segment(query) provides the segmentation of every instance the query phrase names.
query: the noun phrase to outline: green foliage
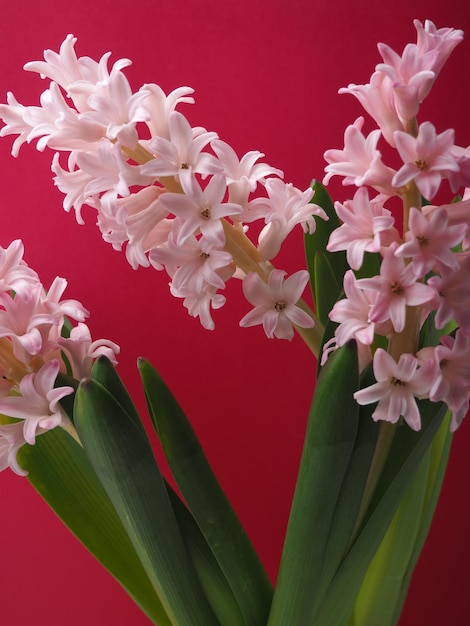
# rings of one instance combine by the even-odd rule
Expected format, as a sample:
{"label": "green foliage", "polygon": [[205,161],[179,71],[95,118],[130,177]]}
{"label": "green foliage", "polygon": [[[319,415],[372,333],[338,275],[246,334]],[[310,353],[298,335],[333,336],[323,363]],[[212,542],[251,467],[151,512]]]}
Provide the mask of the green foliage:
{"label": "green foliage", "polygon": [[351,462],[359,426],[359,407],[352,395],[359,387],[358,361],[355,343],[351,343],[335,351],[323,368],[318,379],[310,412],[300,467],[286,535],[280,570],[268,626],[304,626],[311,623],[312,609],[321,585],[323,568],[332,566],[325,563],[325,557],[341,559],[345,541],[341,526],[344,520],[336,527],[334,543],[344,543],[340,549],[327,549],[330,532],[339,504],[340,497],[350,497],[342,489],[347,470]]}
{"label": "green foliage", "polygon": [[348,268],[345,252],[327,253],[326,249],[331,232],[341,225],[336,214],[333,203],[324,186],[319,181],[312,181],[314,192],[312,202],[323,208],[328,217],[328,222],[315,217],[316,227],[314,234],[305,233],[304,241],[307,265],[310,275],[310,279],[316,314],[325,326],[328,321],[328,314],[342,291],[343,277]]}
{"label": "green foliage", "polygon": [[347,624],[367,570],[374,557],[411,482],[430,447],[442,422],[446,410],[445,406],[427,401],[418,401],[422,420],[422,430],[415,432],[405,426],[398,427],[393,440],[392,446],[373,497],[368,507],[366,515],[355,540],[332,580],[324,600],[311,624],[315,626],[341,626]]}
{"label": "green foliage", "polygon": [[271,603],[272,589],[264,570],[245,532],[213,473],[189,422],[173,396],[157,372],[147,361],[140,359],[139,367],[152,420],[174,477],[182,494],[229,584],[247,626],[265,624]]}
{"label": "green foliage", "polygon": [[18,457],[22,466],[29,472],[28,479],[32,485],[73,533],[110,573],[115,577],[152,621],[160,626],[172,626],[159,600],[116,512],[94,471],[82,447],[69,435],[58,427],[38,437],[34,446],[25,446],[19,450]]}
{"label": "green foliage", "polygon": [[99,382],[90,379],[82,381],[76,393],[75,408],[75,424],[81,440],[95,472],[109,497],[150,580],[157,593],[171,621],[179,626],[192,626],[196,623],[217,625],[217,621],[202,589],[181,535],[163,478],[157,466],[149,443],[141,427],[128,414],[116,398]]}

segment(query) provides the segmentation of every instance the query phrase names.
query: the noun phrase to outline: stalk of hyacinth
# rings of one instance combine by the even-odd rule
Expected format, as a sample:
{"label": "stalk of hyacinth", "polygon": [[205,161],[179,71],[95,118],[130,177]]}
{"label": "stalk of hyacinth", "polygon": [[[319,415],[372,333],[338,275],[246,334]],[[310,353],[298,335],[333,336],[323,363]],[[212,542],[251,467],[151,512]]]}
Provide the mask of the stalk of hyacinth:
{"label": "stalk of hyacinth", "polygon": [[[346,130],[344,149],[326,151],[325,184],[334,175],[344,176],[342,183],[359,187],[352,200],[334,204],[342,225],[331,234],[327,250],[331,252],[345,250],[350,267],[357,272],[363,265],[365,253],[379,254],[381,259],[380,275],[356,278],[351,270],[344,277],[344,297],[330,311],[330,319],[338,324],[333,338],[325,345],[323,363],[332,350],[353,338],[358,342],[362,369],[371,360],[377,383],[354,394],[360,404],[378,403],[372,418],[396,424],[401,417],[414,429],[421,428],[416,399],[422,398],[446,402],[452,412],[451,430],[456,430],[468,408],[470,395],[470,352],[467,339],[470,332],[470,290],[468,286],[468,226],[465,200],[440,206],[424,206],[435,197],[444,179],[448,179],[453,192],[470,187],[470,150],[454,145],[454,130],[439,133],[429,121],[419,124],[417,117],[421,102],[428,94],[451,51],[462,40],[463,32],[452,29],[437,29],[430,20],[423,25],[415,20],[418,36],[417,43],[407,45],[401,55],[384,44],[378,44],[384,62],[378,64],[368,85],[351,85],[339,92],[354,94],[379,127],[366,136],[362,133],[364,118],[360,118]],[[427,346],[418,352],[418,337],[423,323],[430,314],[434,314],[436,328],[441,329],[453,319],[459,327],[456,337],[443,334],[438,347]],[[382,139],[395,148],[404,164],[396,171],[384,162],[378,145]],[[393,213],[385,207],[392,195],[400,197],[403,203],[402,228],[399,233]],[[394,431],[390,429],[376,452],[384,459]],[[449,378],[459,368],[458,393]],[[378,191],[378,195],[370,197],[367,186]],[[385,343],[387,350],[378,347]]]}
{"label": "stalk of hyacinth", "polygon": [[[70,34],[61,45],[59,53],[46,49],[43,61],[27,63],[25,69],[36,72],[52,82],[40,97],[40,106],[22,106],[9,92],[6,105],[0,105],[0,114],[5,124],[0,135],[17,135],[11,152],[16,156],[22,144],[37,139],[37,149],[51,148],[56,151],[53,160],[54,182],[65,195],[63,205],[66,212],[74,209],[77,221],[83,224],[82,209],[84,204],[94,208],[103,238],[118,250],[125,249],[127,259],[134,268],[150,265],[169,274],[171,294],[181,299],[191,315],[198,317],[205,328],[214,328],[211,310],[223,307],[225,283],[233,276],[247,280],[254,273],[268,285],[273,260],[278,254],[285,239],[298,224],[311,234],[315,229],[315,217],[325,219],[324,210],[312,203],[313,189],[302,191],[283,181],[281,171],[260,161],[264,155],[257,151],[248,152],[240,159],[232,148],[212,132],[191,125],[177,107],[182,104],[193,103],[192,88],[182,87],[166,95],[157,84],[145,84],[134,94],[122,70],[131,62],[121,58],[108,70],[109,52],[98,61],[75,55],[75,38]],[[303,300],[299,305],[306,314],[287,321],[291,331],[295,327],[317,356],[319,352],[323,327]],[[247,237],[247,225],[256,220],[264,221],[256,242]],[[270,336],[293,337],[288,331]],[[61,160],[61,152],[69,153],[66,163]]]}
{"label": "stalk of hyacinth", "polygon": [[[0,428],[0,470],[10,467],[19,475],[26,475],[25,471],[18,463],[17,452],[25,444],[34,445],[36,437],[59,425],[76,438],[76,433],[71,422],[60,405],[60,400],[74,392],[73,386],[59,384],[56,379],[59,373],[65,374],[71,379],[79,380],[90,375],[94,359],[103,354],[115,365],[119,347],[113,342],[105,339],[92,341],[90,332],[84,320],[90,315],[80,302],[73,300],[61,299],[67,284],[64,279],[56,277],[47,292],[38,276],[23,260],[24,248],[21,240],[15,240],[6,248],[0,248],[0,414],[14,419],[13,423],[1,423]],[[66,330],[71,320],[78,323],[70,331]]]}

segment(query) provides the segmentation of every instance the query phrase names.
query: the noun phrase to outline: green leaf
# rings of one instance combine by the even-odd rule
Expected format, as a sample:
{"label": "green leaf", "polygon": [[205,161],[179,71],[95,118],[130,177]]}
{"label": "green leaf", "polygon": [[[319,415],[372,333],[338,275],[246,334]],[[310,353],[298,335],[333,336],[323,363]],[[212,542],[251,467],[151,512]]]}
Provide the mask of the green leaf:
{"label": "green leaf", "polygon": [[[244,626],[245,623],[225,577],[222,572],[197,524],[189,510],[169,484],[165,482],[167,491],[187,549],[189,553],[205,593],[218,619],[222,626]],[[100,357],[95,361],[92,372],[92,378],[101,384],[114,397],[140,430],[145,433],[142,423],[133,403],[124,385],[111,362],[105,357]]]}
{"label": "green leaf", "polygon": [[315,217],[316,228],[314,233],[310,236],[309,240],[315,245],[315,249],[325,250],[331,233],[342,224],[341,223],[334,208],[334,204],[325,186],[317,180],[310,182],[315,194],[310,202],[321,207],[325,212],[329,219],[326,221],[318,217]]}
{"label": "green leaf", "polygon": [[317,607],[322,602],[330,584],[351,543],[356,527],[358,517],[376,445],[378,433],[378,424],[370,418],[374,408],[369,405],[359,407],[359,422],[357,435],[350,461],[342,484],[333,516],[325,550],[324,563],[321,574],[321,580],[312,605],[312,613],[314,613]]}
{"label": "green leaf", "polygon": [[333,203],[328,193],[323,185],[317,181],[311,181],[314,192],[312,202],[323,208],[328,217],[328,222],[319,218],[315,218],[316,228],[313,234],[305,233],[304,242],[307,265],[310,275],[310,279],[316,314],[325,326],[328,321],[328,314],[342,290],[343,278],[348,266],[345,252],[327,253],[326,249],[331,232],[340,226],[340,222],[335,211]]}
{"label": "green leaf", "polygon": [[75,403],[75,424],[84,448],[98,477],[114,506],[126,530],[132,544],[171,621],[179,626],[191,626],[195,624],[216,625],[217,621],[202,589],[185,546],[171,505],[163,478],[157,466],[149,443],[143,431],[126,412],[115,398],[97,381],[89,379],[82,381],[77,391]]}
{"label": "green leaf", "polygon": [[314,299],[316,312],[322,323],[327,326],[329,319],[329,314],[337,300],[343,289],[342,280],[344,274],[339,273],[332,263],[332,253],[328,253],[323,251],[316,251],[314,257],[314,282]]}
{"label": "green leaf", "polygon": [[139,415],[131,398],[128,392],[111,361],[106,356],[101,356],[94,362],[91,374],[91,378],[97,382],[109,392],[119,404],[124,412],[128,415],[140,431],[145,435],[145,430]]}
{"label": "green leaf", "polygon": [[171,487],[167,484],[167,488],[174,511],[187,548],[204,591],[219,621],[221,626],[245,626],[245,621],[228,582],[195,520],[191,513]]}
{"label": "green leaf", "polygon": [[430,456],[429,449],[410,482],[388,529],[382,541],[369,566],[354,608],[354,623],[363,626],[374,626],[379,623],[383,626],[394,626],[395,622],[396,606],[399,600],[402,582],[407,570],[410,559],[417,539],[429,470],[429,460]]}
{"label": "green leaf", "polygon": [[387,530],[411,480],[427,452],[442,421],[446,410],[445,406],[427,401],[418,401],[423,426],[419,432],[414,432],[407,426],[402,426],[397,429],[389,454],[360,532],[332,581],[327,595],[311,626],[341,626],[347,622],[352,610],[366,572]]}
{"label": "green leaf", "polygon": [[146,360],[140,358],[139,367],[151,416],[175,480],[199,527],[226,577],[236,599],[247,626],[265,624],[272,597],[272,589],[265,572],[246,534],[211,469],[194,432],[189,422],[173,396],[157,372]]}
{"label": "green leaf", "polygon": [[452,434],[449,430],[449,419],[445,419],[410,483],[382,542],[369,567],[354,609],[351,625],[372,626],[380,622],[381,626],[394,626],[398,621],[412,574],[425,541],[436,506],[446,468]]}
{"label": "green leaf", "polygon": [[363,262],[359,270],[353,271],[357,279],[363,278],[367,278],[378,275],[380,274],[381,262],[382,258],[379,253],[364,252]]}
{"label": "green leaf", "polygon": [[172,626],[141,564],[122,524],[101,484],[97,478],[82,447],[59,427],[37,437],[35,446],[23,446],[17,454],[21,464],[29,473],[28,479],[32,485],[72,532],[106,569],[110,572],[154,623],[160,626]]}
{"label": "green leaf", "polygon": [[[279,576],[268,626],[304,626],[311,623],[312,608],[315,604],[316,594],[320,591],[329,535],[348,467],[351,461],[358,430],[359,407],[352,395],[359,387],[359,377],[356,344],[351,342],[335,351],[323,368],[318,379],[310,412],[300,467],[283,552]],[[336,532],[341,535],[337,527]]]}
{"label": "green leaf", "polygon": [[438,501],[445,473],[450,452],[453,435],[449,429],[450,411],[442,423],[429,452],[430,457],[427,483],[425,487],[425,494],[418,534],[415,543],[413,552],[409,561],[408,567],[402,581],[400,593],[400,598],[396,605],[396,609],[395,620],[397,621],[401,612],[411,580],[412,575],[426,540],[431,524]]}

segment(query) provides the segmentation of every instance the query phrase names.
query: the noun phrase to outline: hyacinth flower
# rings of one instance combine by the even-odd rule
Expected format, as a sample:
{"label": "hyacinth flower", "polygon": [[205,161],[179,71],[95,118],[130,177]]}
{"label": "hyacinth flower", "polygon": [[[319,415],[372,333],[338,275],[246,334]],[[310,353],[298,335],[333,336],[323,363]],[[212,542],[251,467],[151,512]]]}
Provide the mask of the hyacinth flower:
{"label": "hyacinth flower", "polygon": [[[262,162],[263,153],[254,150],[239,158],[231,147],[219,139],[217,134],[191,125],[177,107],[193,102],[192,89],[184,86],[167,95],[155,84],[145,84],[134,94],[122,70],[131,62],[121,59],[108,69],[109,52],[98,61],[75,55],[75,37],[68,35],[58,53],[46,49],[43,60],[26,64],[25,69],[38,73],[52,82],[39,99],[41,106],[22,106],[10,92],[6,105],[0,105],[0,116],[5,123],[1,135],[17,134],[11,153],[17,156],[22,144],[36,140],[38,150],[53,149],[54,182],[65,195],[63,206],[66,211],[74,210],[78,223],[83,223],[81,209],[85,203],[97,210],[97,222],[104,239],[118,250],[124,249],[132,267],[150,266],[174,276],[175,268],[160,261],[173,240],[184,250],[188,246],[188,254],[180,257],[179,276],[186,274],[185,263],[195,237],[205,241],[204,258],[225,256],[227,262],[217,270],[220,279],[217,286],[206,281],[201,263],[199,279],[176,285],[170,280],[170,292],[183,301],[190,314],[199,318],[205,329],[216,327],[210,311],[223,305],[226,299],[222,292],[230,277],[256,273],[267,283],[271,265],[263,264],[277,256],[285,239],[298,224],[311,234],[316,228],[315,216],[327,219],[323,209],[312,203],[313,189],[301,191],[283,181],[283,172]],[[307,325],[298,328],[314,352],[318,353],[322,329],[312,310]],[[264,222],[256,242],[246,236],[246,225],[256,220]]]}
{"label": "hyacinth flower", "polygon": [[[261,161],[264,155],[255,149],[241,157],[214,132],[190,124],[178,107],[194,103],[191,88],[182,87],[167,95],[153,82],[133,93],[123,71],[130,61],[122,58],[109,69],[109,52],[98,61],[75,55],[75,38],[69,34],[58,52],[45,50],[44,59],[24,66],[50,81],[37,106],[24,106],[10,93],[0,111],[4,124],[0,135],[16,135],[11,153],[16,157],[24,142],[37,141],[38,150],[53,149],[54,182],[64,195],[63,207],[82,224],[82,205],[93,207],[104,240],[125,254],[133,268],[150,267],[170,276],[170,291],[206,329],[215,330],[214,312],[227,302],[223,291],[229,279],[241,280],[241,292],[251,307],[239,322],[242,328],[261,326],[269,339],[292,339],[296,330],[319,362],[298,477],[276,585],[273,590],[262,565],[210,467],[188,419],[155,369],[143,358],[138,363],[150,415],[180,494],[174,491],[158,467],[142,421],[114,368],[118,346],[106,340],[93,342],[84,321],[88,312],[75,300],[62,300],[65,280],[56,278],[47,293],[23,260],[19,241],[0,251],[0,412],[8,416],[0,425],[0,466],[26,475],[64,521],[125,588],[154,623],[166,626],[367,626],[396,624],[437,503],[453,432],[461,426],[470,403],[470,322],[468,189],[470,185],[470,150],[454,144],[454,130],[438,131],[430,121],[419,121],[420,104],[429,95],[451,51],[463,39],[462,31],[414,21],[418,37],[399,54],[384,43],[369,85],[351,85],[339,91],[354,95],[377,127],[365,136],[362,115],[345,129],[343,148],[326,150],[325,185],[335,175],[357,188],[351,198],[333,202],[322,183],[302,191],[284,180],[282,171]],[[284,241],[296,227],[303,228],[308,268],[289,274],[276,264]],[[430,205],[445,181],[464,198],[440,206]],[[382,142],[396,150],[395,168],[382,157]],[[310,280],[314,307],[301,298]],[[403,204],[399,220],[395,208],[398,200]]]}
{"label": "hyacinth flower", "polygon": [[[28,475],[16,456],[24,444],[34,445],[38,436],[59,426],[78,439],[72,422],[59,401],[74,393],[80,378],[90,375],[94,359],[104,354],[114,366],[120,348],[109,340],[92,341],[90,332],[84,320],[90,315],[79,301],[60,299],[68,283],[63,279],[56,276],[49,290],[45,290],[37,274],[23,260],[24,248],[21,240],[15,240],[5,249],[0,247],[0,344],[0,369],[2,376],[0,395],[0,414],[14,419],[13,423],[2,423],[0,427],[0,467],[4,469],[9,466],[18,475]],[[78,322],[78,326],[71,327],[71,320]]]}

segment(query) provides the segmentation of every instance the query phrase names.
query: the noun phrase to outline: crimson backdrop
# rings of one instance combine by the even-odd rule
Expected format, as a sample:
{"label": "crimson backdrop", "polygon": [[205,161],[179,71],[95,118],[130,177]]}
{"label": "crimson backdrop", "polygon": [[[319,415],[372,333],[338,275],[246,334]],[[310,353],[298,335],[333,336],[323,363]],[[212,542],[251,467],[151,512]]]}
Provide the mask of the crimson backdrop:
{"label": "crimson backdrop", "polygon": [[[322,178],[322,154],[328,147],[341,147],[344,127],[362,112],[351,96],[337,96],[337,89],[351,82],[365,83],[379,59],[375,44],[383,40],[399,50],[416,35],[411,20],[431,18],[438,26],[451,26],[470,31],[468,0],[395,0],[393,5],[372,0],[178,0],[139,0],[84,0],[74,4],[49,0],[8,3],[0,28],[0,94],[12,89],[20,102],[33,105],[46,84],[21,69],[24,62],[41,58],[44,47],[56,50],[69,31],[78,36],[77,53],[96,57],[111,49],[114,58],[129,57],[135,62],[126,72],[136,90],[143,82],[158,82],[166,92],[183,84],[196,88],[196,106],[184,109],[192,123],[216,131],[241,154],[252,149],[263,150],[269,163],[285,170],[286,179],[305,189],[313,176]],[[205,332],[168,293],[164,275],[148,270],[133,271],[122,256],[101,240],[92,211],[84,210],[88,225],[81,227],[61,209],[62,195],[52,187],[49,154],[40,154],[26,145],[16,161],[9,156],[10,139],[0,141],[2,188],[1,246],[20,236],[25,241],[27,262],[38,271],[47,286],[57,273],[69,279],[68,297],[80,299],[92,312],[90,323],[94,337],[110,337],[122,345],[119,370],[144,411],[144,404],[134,364],[140,353],[152,361],[160,370],[190,416],[216,472],[274,580],[277,569],[312,388],[314,362],[298,337],[292,343],[266,340],[259,328],[240,330],[237,322],[247,310],[237,283],[228,288],[228,304],[215,315],[217,331]],[[23,626],[31,623],[50,626],[142,626],[149,623],[123,591],[55,518],[25,480],[5,471],[0,478],[2,625]],[[470,505],[466,446],[470,441],[470,423],[465,423],[456,437],[440,505],[428,542],[414,578],[401,626],[467,623],[466,560],[470,555],[466,518]],[[421,119],[431,119],[440,132],[449,126],[456,128],[458,144],[470,144],[468,119],[470,42],[466,39],[454,53],[423,108]],[[290,271],[303,267],[301,238],[293,236],[282,258]],[[338,199],[347,193],[337,185]]]}

